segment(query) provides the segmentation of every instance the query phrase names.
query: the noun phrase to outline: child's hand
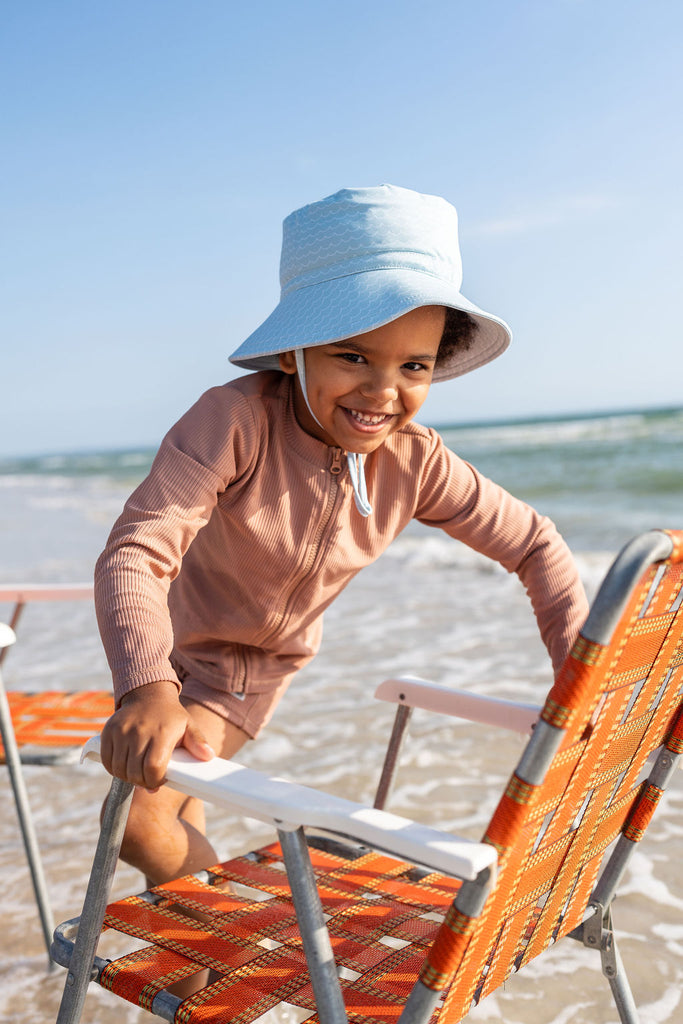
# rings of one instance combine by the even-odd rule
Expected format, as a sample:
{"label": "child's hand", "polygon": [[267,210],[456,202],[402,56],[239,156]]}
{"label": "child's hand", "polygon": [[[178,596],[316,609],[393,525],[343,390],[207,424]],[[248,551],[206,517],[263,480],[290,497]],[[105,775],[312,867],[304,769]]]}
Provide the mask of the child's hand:
{"label": "child's hand", "polygon": [[169,681],[148,683],[126,694],[117,710],[104,726],[101,739],[101,755],[104,766],[113,776],[153,791],[163,784],[168,763],[174,749],[181,745],[198,760],[210,760],[215,754],[180,702],[176,685]]}

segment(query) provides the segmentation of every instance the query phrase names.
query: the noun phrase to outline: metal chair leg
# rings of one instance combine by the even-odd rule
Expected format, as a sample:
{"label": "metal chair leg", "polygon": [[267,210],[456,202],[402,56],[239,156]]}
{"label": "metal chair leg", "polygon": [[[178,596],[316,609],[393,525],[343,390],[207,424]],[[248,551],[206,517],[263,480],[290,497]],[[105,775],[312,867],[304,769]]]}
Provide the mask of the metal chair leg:
{"label": "metal chair leg", "polygon": [[586,947],[600,951],[602,971],[609,983],[622,1024],[639,1024],[639,1016],[620,953],[617,946],[613,928],[610,905],[605,909],[602,905],[592,902],[596,913],[567,936],[582,942]]}
{"label": "metal chair leg", "polygon": [[394,723],[379,782],[374,803],[374,807],[378,809],[384,809],[390,794],[406,730],[412,714],[413,708],[406,705],[399,704],[397,708]]}
{"label": "metal chair leg", "polygon": [[[623,964],[619,951],[612,935],[612,948],[609,965],[606,965],[603,958],[603,972],[607,976],[622,1024],[639,1024],[639,1018],[634,999]],[[614,974],[612,974],[612,960],[614,967]]]}
{"label": "metal chair leg", "polygon": [[322,1024],[347,1024],[347,1018],[336,967],[303,828],[299,827],[296,831],[286,831],[279,829],[278,833],[293,898],[319,1017]]}
{"label": "metal chair leg", "polygon": [[[32,883],[37,904],[46,948],[49,954],[54,924],[43,867],[32,817],[19,753],[12,723],[9,705],[0,673],[0,731],[5,752],[5,756],[24,844],[31,875]],[[48,968],[53,969],[54,963],[50,958]]]}
{"label": "metal chair leg", "polygon": [[[97,945],[114,876],[134,788],[132,784],[117,779],[113,779],[106,807],[73,951],[71,955],[67,977],[56,1024],[76,1024],[80,1019],[89,983],[92,979],[92,973]],[[59,961],[57,949],[53,947],[55,958]]]}

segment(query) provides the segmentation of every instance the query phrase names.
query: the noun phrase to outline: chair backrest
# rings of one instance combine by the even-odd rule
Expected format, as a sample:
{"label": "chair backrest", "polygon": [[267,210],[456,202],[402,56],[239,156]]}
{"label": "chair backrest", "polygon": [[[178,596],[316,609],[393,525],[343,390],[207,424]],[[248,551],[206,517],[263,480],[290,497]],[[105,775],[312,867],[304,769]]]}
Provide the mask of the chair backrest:
{"label": "chair backrest", "polygon": [[[665,768],[681,750],[683,739],[682,685],[683,673],[683,531],[651,531],[626,546],[603,583],[589,617],[546,700],[541,717],[485,833],[485,837],[499,852],[499,880],[480,913],[472,904],[471,883],[464,883],[440,930],[421,974],[422,984],[436,991],[452,979],[439,1021],[458,1021],[468,1009],[558,938],[580,926],[595,894],[596,878],[608,848],[619,835],[628,848],[640,840],[663,788],[643,776],[647,760],[661,746]],[[621,851],[617,867],[604,867],[605,899],[610,900],[627,856]]]}

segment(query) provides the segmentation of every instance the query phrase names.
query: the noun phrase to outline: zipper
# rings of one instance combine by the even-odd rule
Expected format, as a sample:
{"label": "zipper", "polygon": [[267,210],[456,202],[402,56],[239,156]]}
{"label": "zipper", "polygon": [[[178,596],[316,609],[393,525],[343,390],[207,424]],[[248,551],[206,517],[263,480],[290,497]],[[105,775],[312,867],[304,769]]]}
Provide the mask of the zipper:
{"label": "zipper", "polygon": [[332,448],[332,461],[330,467],[330,472],[335,476],[339,476],[341,473],[343,468],[342,459],[342,449],[338,448]]}
{"label": "zipper", "polygon": [[292,602],[302,586],[307,580],[317,559],[323,537],[329,524],[336,502],[339,489],[339,477],[343,470],[342,449],[338,448],[332,448],[329,469],[331,477],[325,508],[320,520],[306,560],[301,569],[297,582],[290,592],[276,624],[271,631],[271,636],[277,634],[288,616]]}

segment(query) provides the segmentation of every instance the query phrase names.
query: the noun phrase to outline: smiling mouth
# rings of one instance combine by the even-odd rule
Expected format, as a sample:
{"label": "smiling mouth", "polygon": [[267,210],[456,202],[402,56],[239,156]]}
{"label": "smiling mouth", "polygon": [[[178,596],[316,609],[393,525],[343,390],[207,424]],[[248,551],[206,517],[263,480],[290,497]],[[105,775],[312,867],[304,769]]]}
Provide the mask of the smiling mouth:
{"label": "smiling mouth", "polygon": [[389,422],[392,418],[391,414],[371,414],[348,408],[346,410],[350,417],[359,425],[365,427],[377,427]]}

